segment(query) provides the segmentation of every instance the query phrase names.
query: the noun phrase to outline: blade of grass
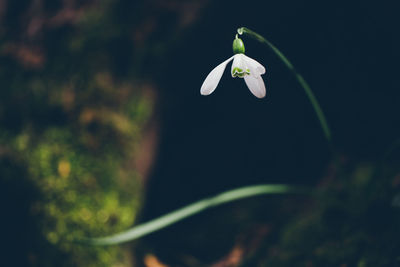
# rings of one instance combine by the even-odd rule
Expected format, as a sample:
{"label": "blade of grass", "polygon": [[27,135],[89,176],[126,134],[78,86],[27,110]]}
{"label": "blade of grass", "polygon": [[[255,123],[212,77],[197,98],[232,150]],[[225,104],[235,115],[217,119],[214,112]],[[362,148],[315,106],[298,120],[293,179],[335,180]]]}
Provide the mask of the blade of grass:
{"label": "blade of grass", "polygon": [[331,143],[331,132],[325,116],[316,98],[307,82],[304,79],[297,71],[294,67],[292,63],[284,56],[282,52],[275,47],[272,43],[259,34],[245,27],[243,27],[236,29],[239,35],[245,34],[253,38],[262,43],[266,44],[281,60],[286,66],[293,74],[299,83],[303,88],[312,105],[320,123],[324,134],[328,142]]}
{"label": "blade of grass", "polygon": [[120,244],[134,240],[159,230],[200,212],[226,203],[245,198],[260,195],[295,193],[303,193],[308,192],[306,189],[299,187],[284,185],[254,185],[240,188],[224,192],[213,197],[206,198],[150,221],[133,227],[126,231],[105,237],[95,238],[87,238],[76,241],[82,244],[101,246]]}

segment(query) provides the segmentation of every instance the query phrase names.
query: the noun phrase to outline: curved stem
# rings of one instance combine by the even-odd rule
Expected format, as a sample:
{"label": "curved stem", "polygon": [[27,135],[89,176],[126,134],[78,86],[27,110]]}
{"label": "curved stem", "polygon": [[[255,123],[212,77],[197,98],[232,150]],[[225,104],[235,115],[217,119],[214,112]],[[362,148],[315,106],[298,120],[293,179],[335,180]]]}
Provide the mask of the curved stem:
{"label": "curved stem", "polygon": [[307,82],[304,79],[297,71],[294,67],[292,63],[285,57],[281,51],[277,49],[274,45],[262,36],[255,32],[245,27],[240,27],[237,31],[239,35],[246,34],[262,43],[266,44],[281,60],[293,74],[299,83],[303,88],[312,105],[321,125],[324,134],[329,143],[331,143],[331,132],[324,114],[316,98]]}
{"label": "curved stem", "polygon": [[160,217],[145,223],[135,226],[132,228],[120,233],[100,238],[87,238],[76,241],[83,244],[102,246],[119,244],[134,240],[164,228],[175,223],[193,215],[213,207],[244,198],[260,195],[292,193],[305,193],[310,191],[304,188],[285,185],[270,185],[257,185],[244,187],[224,192],[215,196],[201,200]]}

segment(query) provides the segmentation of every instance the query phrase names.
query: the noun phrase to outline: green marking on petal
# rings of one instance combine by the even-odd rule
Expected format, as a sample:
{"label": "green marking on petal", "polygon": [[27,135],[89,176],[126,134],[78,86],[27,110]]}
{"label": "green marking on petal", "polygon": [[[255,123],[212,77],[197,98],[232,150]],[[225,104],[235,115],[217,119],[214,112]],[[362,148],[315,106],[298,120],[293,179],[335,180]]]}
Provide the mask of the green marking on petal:
{"label": "green marking on petal", "polygon": [[244,70],[238,67],[236,67],[233,69],[233,73],[234,72],[242,73],[243,71]]}
{"label": "green marking on petal", "polygon": [[250,74],[250,70],[248,69],[247,68],[245,72],[243,69],[242,69],[238,67],[234,67],[236,68],[233,68],[232,72],[232,76],[234,77],[238,77],[242,78],[246,75],[249,75]]}
{"label": "green marking on petal", "polygon": [[232,71],[232,76],[235,77],[239,76],[239,77],[244,73],[243,69],[242,69],[238,67],[234,67]]}

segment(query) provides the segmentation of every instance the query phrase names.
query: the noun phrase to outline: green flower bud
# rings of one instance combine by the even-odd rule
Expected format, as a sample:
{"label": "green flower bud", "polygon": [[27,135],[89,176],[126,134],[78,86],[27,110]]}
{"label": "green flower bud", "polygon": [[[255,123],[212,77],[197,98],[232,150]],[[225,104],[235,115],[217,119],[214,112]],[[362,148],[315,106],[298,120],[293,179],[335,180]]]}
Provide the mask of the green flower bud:
{"label": "green flower bud", "polygon": [[236,37],[233,42],[233,53],[236,54],[242,53],[243,54],[245,53],[245,49],[243,41],[239,38],[238,38],[236,34]]}

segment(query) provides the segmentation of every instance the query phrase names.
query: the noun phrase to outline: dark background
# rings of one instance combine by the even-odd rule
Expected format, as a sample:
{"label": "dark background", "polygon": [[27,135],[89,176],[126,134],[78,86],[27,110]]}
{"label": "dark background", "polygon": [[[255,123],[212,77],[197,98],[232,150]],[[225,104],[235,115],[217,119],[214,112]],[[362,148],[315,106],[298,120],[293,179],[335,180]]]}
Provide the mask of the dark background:
{"label": "dark background", "polygon": [[[7,144],[29,129],[31,135],[40,138],[48,127],[67,127],[75,135],[88,131],[100,145],[80,147],[77,153],[89,151],[90,157],[102,161],[112,157],[118,158],[118,164],[127,166],[131,160],[125,138],[135,143],[151,135],[145,130],[155,125],[155,147],[140,146],[133,158],[138,158],[147,153],[154,155],[149,161],[150,171],[142,175],[141,200],[137,223],[146,221],[210,195],[241,186],[262,183],[280,183],[313,186],[327,185],[337,190],[338,196],[322,199],[320,206],[307,199],[277,197],[246,201],[211,210],[153,234],[135,243],[130,250],[140,267],[146,254],[152,253],[171,266],[203,266],[220,261],[221,266],[240,266],[224,258],[239,241],[242,251],[252,248],[243,266],[297,266],[311,262],[320,266],[337,266],[341,264],[367,264],[362,266],[395,266],[397,249],[385,247],[384,237],[396,231],[397,211],[392,210],[391,201],[398,191],[399,157],[396,145],[400,137],[400,76],[398,70],[400,40],[398,6],[395,1],[130,1],[4,1],[0,2],[1,94],[0,123],[3,134],[1,148],[2,202],[14,203],[2,206],[5,232],[14,233],[31,226],[24,235],[6,235],[11,252],[5,261],[8,265],[21,255],[21,266],[51,266],[55,262],[69,257],[70,250],[44,241],[25,242],[29,238],[45,240],[39,229],[32,226],[46,220],[42,215],[30,215],[32,199],[41,198],[40,184],[32,183],[26,170],[36,166]],[[259,100],[251,94],[241,78],[231,79],[229,63],[215,92],[209,96],[200,96],[200,88],[206,76],[213,68],[232,55],[232,44],[237,28],[246,27],[264,36],[285,54],[310,85],[324,111],[332,132],[333,150],[325,139],[314,111],[302,88],[276,55],[262,44],[246,36],[242,36],[248,56],[263,64],[267,71],[263,77],[267,90],[267,97]],[[134,99],[141,99],[150,86],[152,116],[134,117],[131,122],[144,129],[139,137],[115,133],[102,124],[101,120],[82,126],[80,114],[87,107],[105,108],[109,111],[126,114],[125,106],[138,106]],[[285,224],[300,221],[295,216],[300,213],[300,218],[313,218],[307,221],[310,227],[320,226],[324,229],[314,235],[324,241],[307,243],[300,235],[292,235],[308,249],[300,255],[290,256],[290,249],[301,251],[294,244],[292,249],[284,246]],[[109,72],[115,82],[134,84],[124,96],[121,88],[98,90],[89,88],[97,71]],[[59,103],[52,100],[54,80],[61,89],[63,84],[72,84],[76,104],[71,108],[65,104],[65,95],[61,94]],[[325,257],[324,252],[311,254],[319,248],[335,251],[338,247],[323,247],[324,242],[342,247],[347,239],[356,240],[345,253]],[[373,243],[379,244],[375,251],[386,251],[387,262],[366,258]],[[39,78],[48,86],[39,94],[24,82]],[[378,175],[376,170],[388,151],[394,151],[383,165],[384,173]],[[43,244],[36,249],[38,255],[50,255],[44,265],[40,256],[32,256],[36,242]],[[373,224],[374,218],[385,218],[394,225]],[[35,18],[46,22],[36,30],[31,26]],[[357,229],[361,242],[343,229]],[[338,235],[324,235],[333,229],[340,230]],[[382,239],[370,237],[372,232],[380,232]],[[64,9],[68,11],[57,20],[54,16]],[[383,214],[369,213],[372,205]],[[120,228],[107,228],[112,233],[124,229],[125,225]],[[362,189],[358,182],[360,177],[366,177]],[[85,261],[76,260],[73,264],[87,266]],[[119,192],[107,182],[105,188]],[[74,18],[87,15],[87,22]],[[20,49],[10,48],[10,44],[19,44]],[[98,229],[90,233],[101,234],[104,229]],[[29,53],[17,52],[26,47]],[[280,259],[271,263],[269,258]]]}
{"label": "dark background", "polygon": [[[292,75],[280,61],[268,48],[254,40],[243,37],[246,47],[246,54],[262,63],[268,70],[263,77],[267,88],[267,97],[261,100],[254,97],[241,79],[231,79],[228,66],[215,92],[207,97],[199,96],[199,89],[209,71],[231,55],[231,44],[238,27],[245,26],[261,34],[278,47],[291,61],[309,83],[321,105],[332,131],[335,151],[358,160],[378,160],[399,136],[399,76],[396,71],[396,65],[399,58],[396,7],[393,3],[384,2],[377,4],[372,1],[327,2],[313,1],[279,1],[242,4],[222,1],[209,4],[204,10],[197,23],[167,55],[160,71],[153,76],[160,85],[161,104],[160,108],[161,138],[159,152],[151,179],[148,200],[152,212],[158,213],[208,194],[240,185],[264,182],[311,184],[317,181],[331,159],[330,151],[313,110],[304,92]],[[162,208],[152,195],[165,195]],[[170,185],[179,191],[179,196],[164,189]]]}
{"label": "dark background", "polygon": [[[161,136],[159,151],[151,178],[145,206],[144,218],[149,219],[206,196],[238,186],[260,183],[282,183],[314,185],[325,175],[329,174],[328,166],[332,161],[332,156],[313,110],[303,90],[278,58],[266,47],[254,40],[243,37],[247,55],[261,62],[268,71],[263,77],[267,88],[267,97],[261,100],[254,97],[240,79],[231,79],[228,66],[217,89],[211,96],[199,96],[199,88],[209,71],[231,55],[231,44],[237,27],[245,26],[264,36],[281,50],[310,84],[326,115],[333,134],[334,153],[347,162],[380,161],[385,151],[399,138],[399,77],[396,66],[399,58],[399,39],[396,29],[399,22],[395,2],[353,1],[271,1],[246,3],[219,1],[208,4],[197,22],[167,56],[165,69],[156,76],[160,84],[161,104],[160,110]],[[214,228],[198,217],[184,225],[180,225],[149,238],[159,249],[159,253],[167,258],[195,243],[186,241],[188,234],[206,227]],[[230,236],[220,229],[206,231],[207,240],[193,250],[207,249]],[[182,234],[185,225],[188,230]]]}

